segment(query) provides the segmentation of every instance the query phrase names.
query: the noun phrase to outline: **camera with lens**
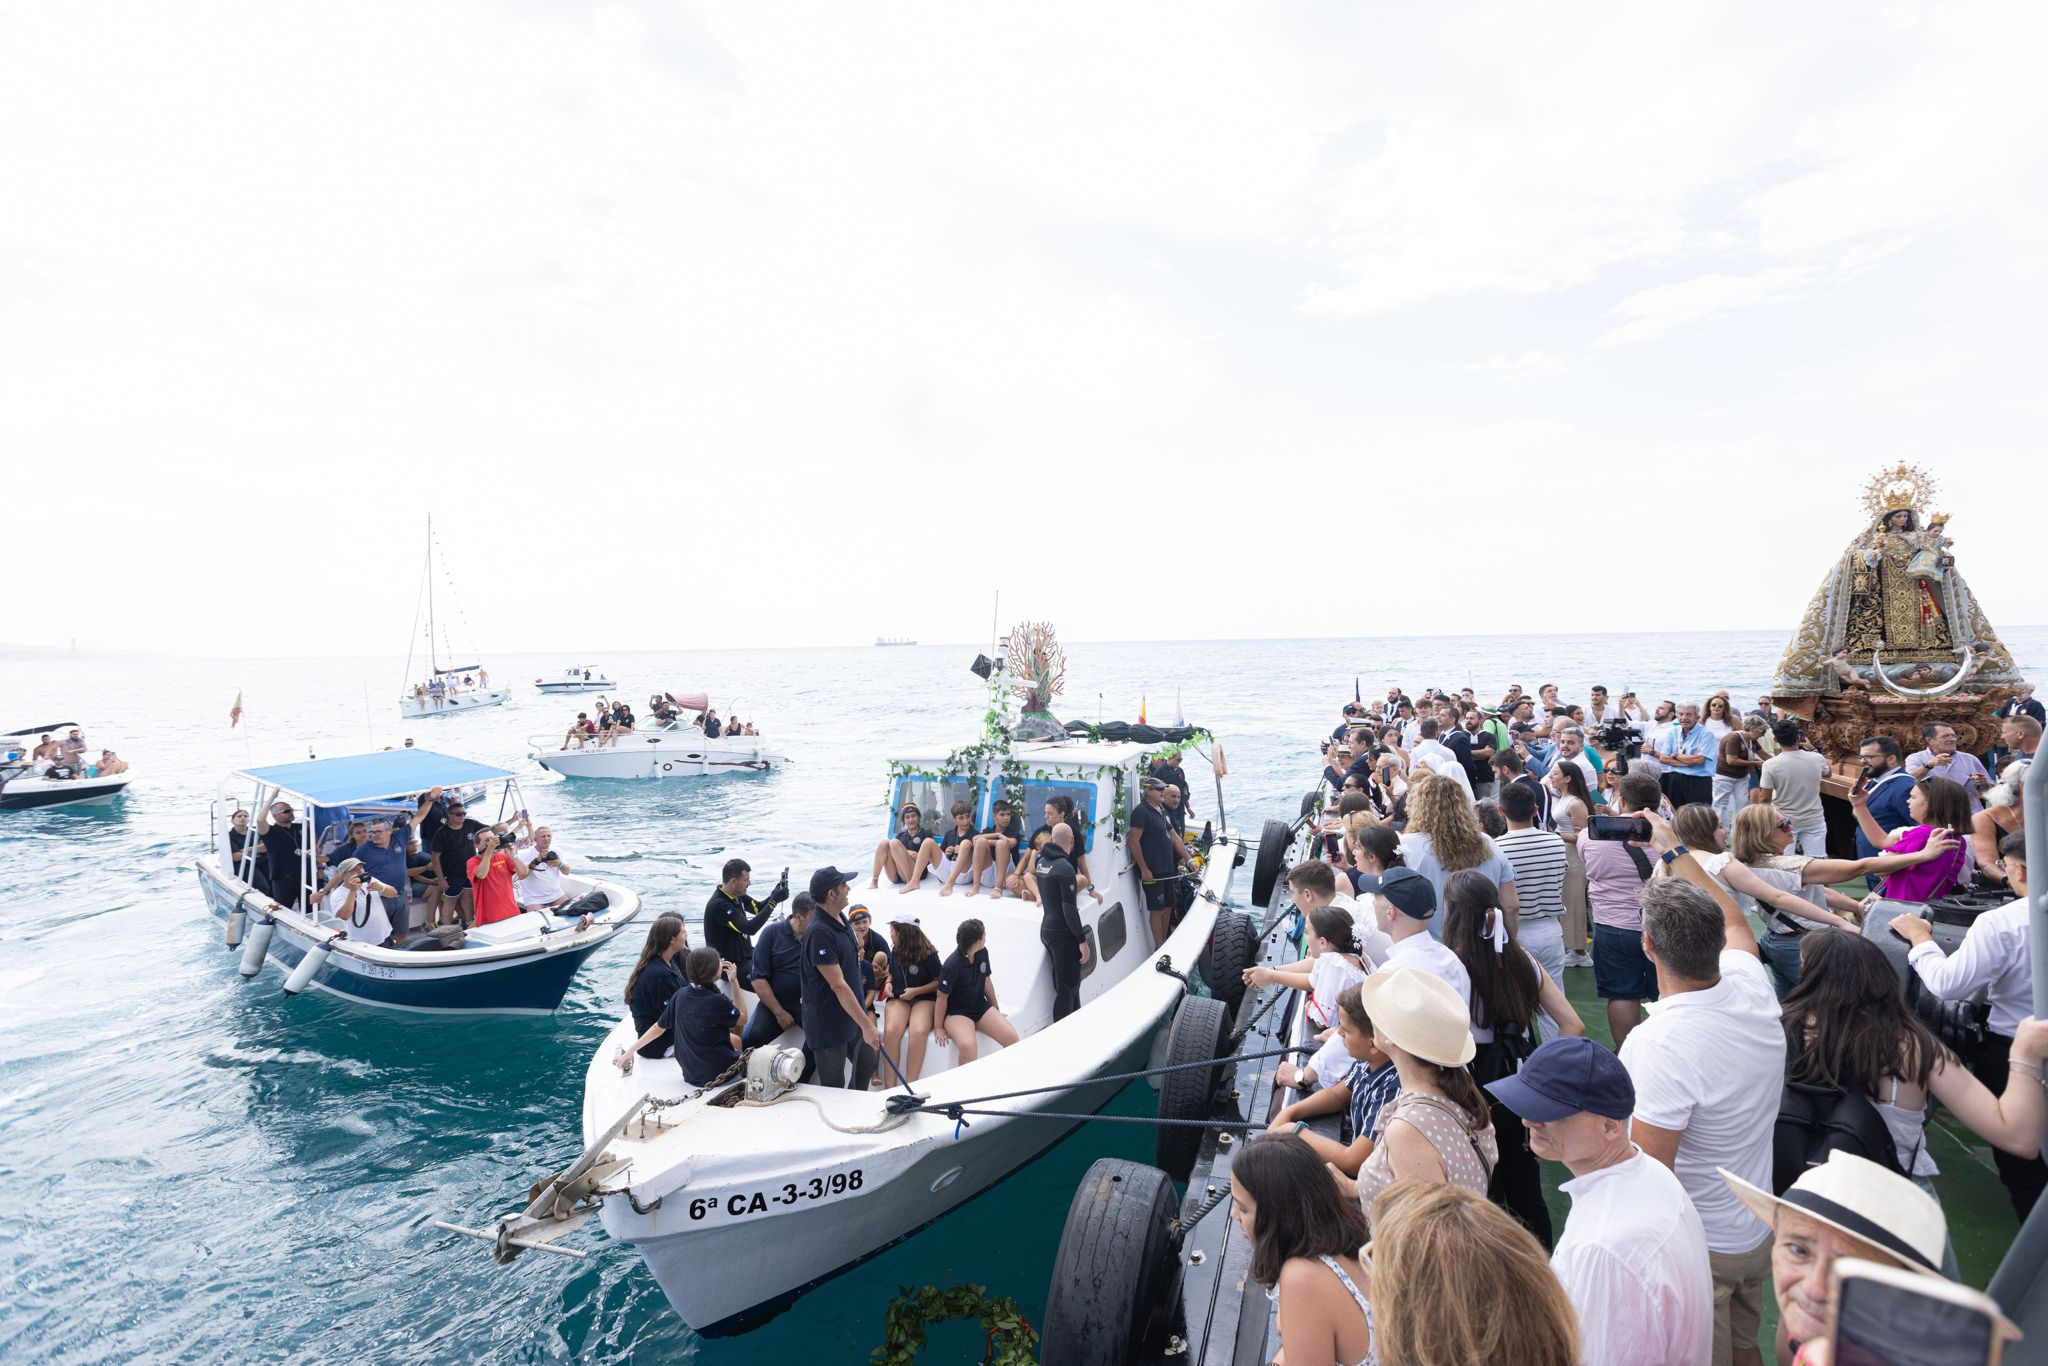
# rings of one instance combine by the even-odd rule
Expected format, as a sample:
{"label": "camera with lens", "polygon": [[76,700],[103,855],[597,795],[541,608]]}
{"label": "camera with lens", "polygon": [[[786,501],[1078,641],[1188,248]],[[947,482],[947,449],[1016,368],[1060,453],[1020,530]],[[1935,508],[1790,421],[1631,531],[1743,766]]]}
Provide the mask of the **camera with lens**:
{"label": "camera with lens", "polygon": [[1612,772],[1619,776],[1628,772],[1628,762],[1641,756],[1644,745],[1643,737],[1633,726],[1622,720],[1612,720],[1603,724],[1595,733],[1594,739],[1599,748],[1615,756]]}

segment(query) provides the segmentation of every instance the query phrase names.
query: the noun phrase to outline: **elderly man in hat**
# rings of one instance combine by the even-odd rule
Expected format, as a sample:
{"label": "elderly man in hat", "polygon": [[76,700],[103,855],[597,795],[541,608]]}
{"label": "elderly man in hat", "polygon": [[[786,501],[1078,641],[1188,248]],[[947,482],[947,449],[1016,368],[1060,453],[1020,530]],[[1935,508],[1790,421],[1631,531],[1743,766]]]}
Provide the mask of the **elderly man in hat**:
{"label": "elderly man in hat", "polygon": [[1908,1178],[1861,1157],[1835,1150],[1826,1162],[1808,1169],[1780,1197],[1724,1169],[1719,1174],[1730,1190],[1772,1230],[1771,1258],[1772,1286],[1779,1312],[1776,1346],[1779,1362],[1795,1361],[1801,1344],[1826,1339],[1831,1295],[1830,1273],[1837,1258],[1852,1257],[1939,1279],[1947,1237],[1946,1220],[1939,1201]]}
{"label": "elderly man in hat", "polygon": [[1703,1366],[1713,1349],[1713,1287],[1704,1229],[1687,1193],[1670,1169],[1644,1153],[1629,1137],[1636,1090],[1619,1058],[1594,1040],[1579,1036],[1553,1039],[1537,1048],[1518,1073],[1488,1084],[1485,1089],[1523,1121],[1534,1154],[1569,1167],[1573,1177],[1559,1188],[1572,1199],[1572,1211],[1551,1258],[1553,1268],[1578,1312],[1582,1333],[1582,1362],[1594,1366]]}

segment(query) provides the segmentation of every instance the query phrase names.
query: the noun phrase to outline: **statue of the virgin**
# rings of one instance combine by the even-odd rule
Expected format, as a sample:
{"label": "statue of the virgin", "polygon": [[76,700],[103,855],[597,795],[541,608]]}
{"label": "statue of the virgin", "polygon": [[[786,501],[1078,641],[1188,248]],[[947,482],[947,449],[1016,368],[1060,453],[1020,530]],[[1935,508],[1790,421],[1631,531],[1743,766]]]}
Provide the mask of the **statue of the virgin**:
{"label": "statue of the virgin", "polygon": [[1940,695],[1968,685],[1974,694],[2019,682],[2014,664],[1955,567],[1944,514],[1930,509],[1935,483],[1925,471],[1903,463],[1876,474],[1865,486],[1863,501],[1872,518],[1869,529],[1848,546],[1813,599],[1783,657],[1773,687],[1773,697],[1833,695],[1848,688],[1876,687],[1901,697]]}

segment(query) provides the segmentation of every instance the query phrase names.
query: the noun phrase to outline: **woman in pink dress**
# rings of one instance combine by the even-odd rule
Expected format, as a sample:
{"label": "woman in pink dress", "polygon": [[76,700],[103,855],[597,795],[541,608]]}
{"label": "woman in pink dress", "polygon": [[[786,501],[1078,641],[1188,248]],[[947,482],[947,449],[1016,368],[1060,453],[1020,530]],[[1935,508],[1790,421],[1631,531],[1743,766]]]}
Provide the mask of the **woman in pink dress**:
{"label": "woman in pink dress", "polygon": [[1972,823],[1967,794],[1961,785],[1944,777],[1928,777],[1918,781],[1908,799],[1908,813],[1914,824],[1898,830],[1884,831],[1869,810],[1866,796],[1860,789],[1850,798],[1859,826],[1871,844],[1888,853],[1905,854],[1921,850],[1936,830],[1952,831],[1957,837],[1955,847],[1932,859],[1889,874],[1880,885],[1880,894],[1887,899],[1925,902],[1968,887],[1971,881],[1968,841]]}

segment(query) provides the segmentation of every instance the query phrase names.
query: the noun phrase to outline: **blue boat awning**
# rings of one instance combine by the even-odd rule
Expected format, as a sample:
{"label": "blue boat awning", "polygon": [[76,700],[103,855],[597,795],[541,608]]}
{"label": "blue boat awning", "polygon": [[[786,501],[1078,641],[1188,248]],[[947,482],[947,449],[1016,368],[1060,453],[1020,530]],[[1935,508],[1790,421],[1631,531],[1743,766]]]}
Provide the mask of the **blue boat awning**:
{"label": "blue boat awning", "polygon": [[419,793],[435,787],[468,786],[513,778],[513,773],[472,761],[419,749],[398,749],[381,752],[244,770],[235,775],[289,792],[317,805],[335,806]]}

